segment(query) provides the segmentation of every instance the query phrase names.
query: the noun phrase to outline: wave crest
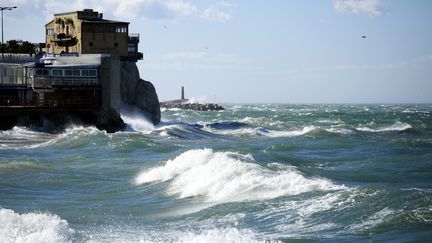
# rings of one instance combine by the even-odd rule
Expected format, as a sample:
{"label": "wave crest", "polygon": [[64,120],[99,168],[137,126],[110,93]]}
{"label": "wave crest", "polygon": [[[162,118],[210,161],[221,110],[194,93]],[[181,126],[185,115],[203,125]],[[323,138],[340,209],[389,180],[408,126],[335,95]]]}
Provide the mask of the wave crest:
{"label": "wave crest", "polygon": [[227,202],[257,200],[265,200],[287,195],[295,195],[316,190],[323,191],[344,189],[344,186],[336,185],[328,180],[320,178],[306,178],[293,168],[287,168],[284,170],[273,170],[256,164],[252,157],[230,152],[214,152],[210,149],[200,149],[198,150],[190,150],[180,155],[173,160],[169,160],[162,165],[141,172],[135,179],[135,184],[140,185],[153,182],[169,182],[167,193],[170,195],[176,195],[180,198],[202,196],[205,202]]}
{"label": "wave crest", "polygon": [[356,130],[364,132],[371,132],[375,133],[380,132],[385,132],[398,131],[396,132],[404,131],[408,129],[411,129],[412,127],[410,124],[401,122],[397,121],[399,122],[394,123],[394,124],[387,127],[374,128],[366,127],[360,127],[356,128]]}
{"label": "wave crest", "polygon": [[74,234],[74,230],[69,227],[68,222],[55,215],[40,213],[33,213],[19,214],[9,209],[0,209],[0,242],[44,242],[48,243],[51,242],[72,242],[72,238]]}

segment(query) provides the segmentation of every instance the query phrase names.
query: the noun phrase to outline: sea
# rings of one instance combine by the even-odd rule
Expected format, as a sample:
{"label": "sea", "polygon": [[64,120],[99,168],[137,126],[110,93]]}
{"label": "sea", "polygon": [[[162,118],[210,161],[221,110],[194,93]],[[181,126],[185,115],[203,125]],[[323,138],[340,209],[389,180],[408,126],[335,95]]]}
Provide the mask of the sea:
{"label": "sea", "polygon": [[156,126],[151,125],[140,113],[121,113],[128,126],[124,131],[110,134],[90,126],[70,124],[64,130],[53,133],[40,128],[15,127],[9,131],[0,131],[0,242],[432,242],[432,104],[224,104],[225,111],[198,111],[174,109],[162,109],[162,123]]}

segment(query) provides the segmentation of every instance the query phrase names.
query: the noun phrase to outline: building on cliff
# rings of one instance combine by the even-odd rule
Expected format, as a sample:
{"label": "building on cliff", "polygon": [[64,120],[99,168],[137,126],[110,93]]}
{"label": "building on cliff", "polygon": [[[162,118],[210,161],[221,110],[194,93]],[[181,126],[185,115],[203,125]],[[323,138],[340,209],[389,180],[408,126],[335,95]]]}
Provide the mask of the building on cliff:
{"label": "building on cliff", "polygon": [[54,19],[45,25],[46,33],[45,39],[46,45],[46,52],[55,54],[66,53],[93,54],[111,54],[119,56],[124,60],[134,61],[143,59],[143,54],[138,52],[139,34],[129,34],[129,22],[124,22],[104,19],[103,14],[91,9],[83,9],[85,10],[54,14]]}
{"label": "building on cliff", "polygon": [[42,58],[30,59],[26,56],[9,54],[7,59],[0,59],[0,129],[9,129],[16,125],[39,125],[48,120],[61,125],[73,120],[94,125],[109,132],[116,132],[125,126],[120,116],[120,111],[122,104],[136,107],[144,113],[148,114],[154,124],[160,123],[160,106],[154,86],[150,82],[140,79],[138,70],[135,62],[143,57],[142,53],[138,52],[139,34],[129,35],[127,22],[104,20],[101,13],[87,10],[58,14],[54,14],[55,18],[46,25],[46,49],[48,53]]}

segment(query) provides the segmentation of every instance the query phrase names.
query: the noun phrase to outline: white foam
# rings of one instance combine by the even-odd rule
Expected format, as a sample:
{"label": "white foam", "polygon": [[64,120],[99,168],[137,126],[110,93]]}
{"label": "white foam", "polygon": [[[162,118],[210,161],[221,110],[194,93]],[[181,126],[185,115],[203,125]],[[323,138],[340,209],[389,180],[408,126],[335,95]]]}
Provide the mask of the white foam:
{"label": "white foam", "polygon": [[[189,229],[185,231],[182,231],[178,229],[173,229],[169,227],[163,231],[144,228],[126,228],[128,229],[120,228],[112,228],[104,229],[102,232],[90,233],[88,243],[105,242],[131,242],[154,243],[174,242],[177,243],[192,243],[196,242],[200,243],[225,242],[264,242],[264,236],[261,235],[249,229],[239,229],[232,227],[219,228],[215,227],[210,227],[206,225],[202,225],[199,229]],[[280,242],[278,241],[270,241],[273,242]]]}
{"label": "white foam", "polygon": [[188,99],[187,103],[196,103],[203,104],[208,103],[207,100],[208,99],[204,96],[200,96],[202,97],[192,97]]}
{"label": "white foam", "polygon": [[399,131],[403,131],[411,128],[413,127],[409,124],[398,121],[396,123],[390,126],[386,127],[375,128],[363,127],[356,128],[356,130],[366,132],[371,132],[375,133],[380,132]]}
{"label": "white foam", "polygon": [[251,158],[237,153],[225,152],[214,152],[210,149],[201,149],[197,150],[190,150],[159,166],[148,169],[138,174],[134,181],[137,186],[145,183],[170,182],[166,193],[169,195],[174,195],[180,198],[193,197],[200,197],[205,202],[226,202],[256,200],[265,200],[287,195],[294,195],[317,190],[323,191],[332,190],[338,190],[346,187],[333,184],[331,181],[320,178],[307,178],[293,168],[289,168],[275,171],[259,165]]}
{"label": "white foam", "polygon": [[251,127],[236,129],[220,130],[211,128],[211,127],[206,126],[202,129],[205,131],[216,134],[223,135],[241,136],[244,135],[256,135],[276,138],[277,137],[292,137],[301,136],[306,134],[316,129],[316,127],[312,126],[308,126],[298,130],[285,131],[271,130],[267,130],[262,128],[256,127]]}
{"label": "white foam", "polygon": [[331,124],[343,124],[343,122],[339,119],[333,120],[335,119],[321,119],[317,121],[318,123]]}
{"label": "white foam", "polygon": [[19,214],[9,209],[0,209],[0,242],[25,242],[32,243],[43,242],[48,243],[53,242],[72,242],[72,238],[74,234],[74,230],[70,228],[67,222],[56,215],[41,213],[31,213]]}
{"label": "white foam", "polygon": [[259,134],[262,135],[270,137],[292,137],[301,136],[306,134],[315,130],[317,128],[314,126],[307,126],[299,130],[285,131],[277,131],[273,130],[265,131],[260,131]]}
{"label": "white foam", "polygon": [[187,232],[180,236],[177,242],[182,243],[201,243],[205,242],[208,243],[233,242],[240,243],[244,242],[245,243],[262,242],[262,240],[258,240],[258,238],[254,232],[250,230],[240,230],[233,228],[227,228],[225,229],[212,229],[197,233],[198,232]]}
{"label": "white foam", "polygon": [[34,131],[26,128],[20,127],[15,127],[11,130],[0,132],[0,142],[3,142],[0,145],[0,149],[31,149],[40,147],[44,147],[59,143],[64,140],[76,139],[84,135],[89,135],[103,132],[94,127],[72,126],[66,128],[64,132],[57,134],[51,134],[43,132]]}
{"label": "white foam", "polygon": [[332,128],[328,128],[324,130],[330,133],[334,133],[338,134],[347,135],[354,133],[352,130],[344,128],[338,127],[330,127]]}
{"label": "white foam", "polygon": [[121,117],[125,123],[129,125],[134,131],[139,132],[143,134],[149,134],[155,129],[154,125],[150,122],[146,116],[139,112],[135,109],[129,108],[122,108],[121,115]]}
{"label": "white foam", "polygon": [[386,207],[386,208],[376,212],[361,222],[353,225],[349,228],[354,231],[361,231],[371,229],[377,226],[378,225],[383,223],[387,221],[391,218],[395,216],[395,214],[399,212],[398,211]]}
{"label": "white foam", "polygon": [[259,133],[259,129],[257,128],[247,128],[233,129],[221,130],[212,128],[208,126],[206,126],[201,130],[215,134],[222,135],[240,136],[243,135],[255,135]]}
{"label": "white foam", "polygon": [[315,232],[334,229],[338,225],[328,222],[316,222],[314,219],[317,214],[323,213],[329,210],[343,206],[342,204],[349,204],[342,199],[342,195],[347,191],[338,191],[334,192],[330,192],[324,195],[316,196],[306,200],[290,200],[270,206],[257,214],[257,217],[267,217],[277,219],[274,223],[277,230],[281,232],[286,232],[285,237],[297,237],[305,233],[317,233]]}

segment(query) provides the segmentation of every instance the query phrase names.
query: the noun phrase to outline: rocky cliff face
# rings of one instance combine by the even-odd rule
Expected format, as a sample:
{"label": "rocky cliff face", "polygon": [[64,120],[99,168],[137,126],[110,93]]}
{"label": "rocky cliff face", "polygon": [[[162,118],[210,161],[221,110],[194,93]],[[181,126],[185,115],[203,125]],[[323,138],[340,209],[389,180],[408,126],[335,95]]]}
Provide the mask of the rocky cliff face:
{"label": "rocky cliff face", "polygon": [[157,94],[155,89],[152,83],[144,80],[140,78],[139,72],[136,63],[128,62],[121,62],[121,99],[123,103],[132,106],[138,107],[155,125],[159,123],[161,118],[160,106]]}

